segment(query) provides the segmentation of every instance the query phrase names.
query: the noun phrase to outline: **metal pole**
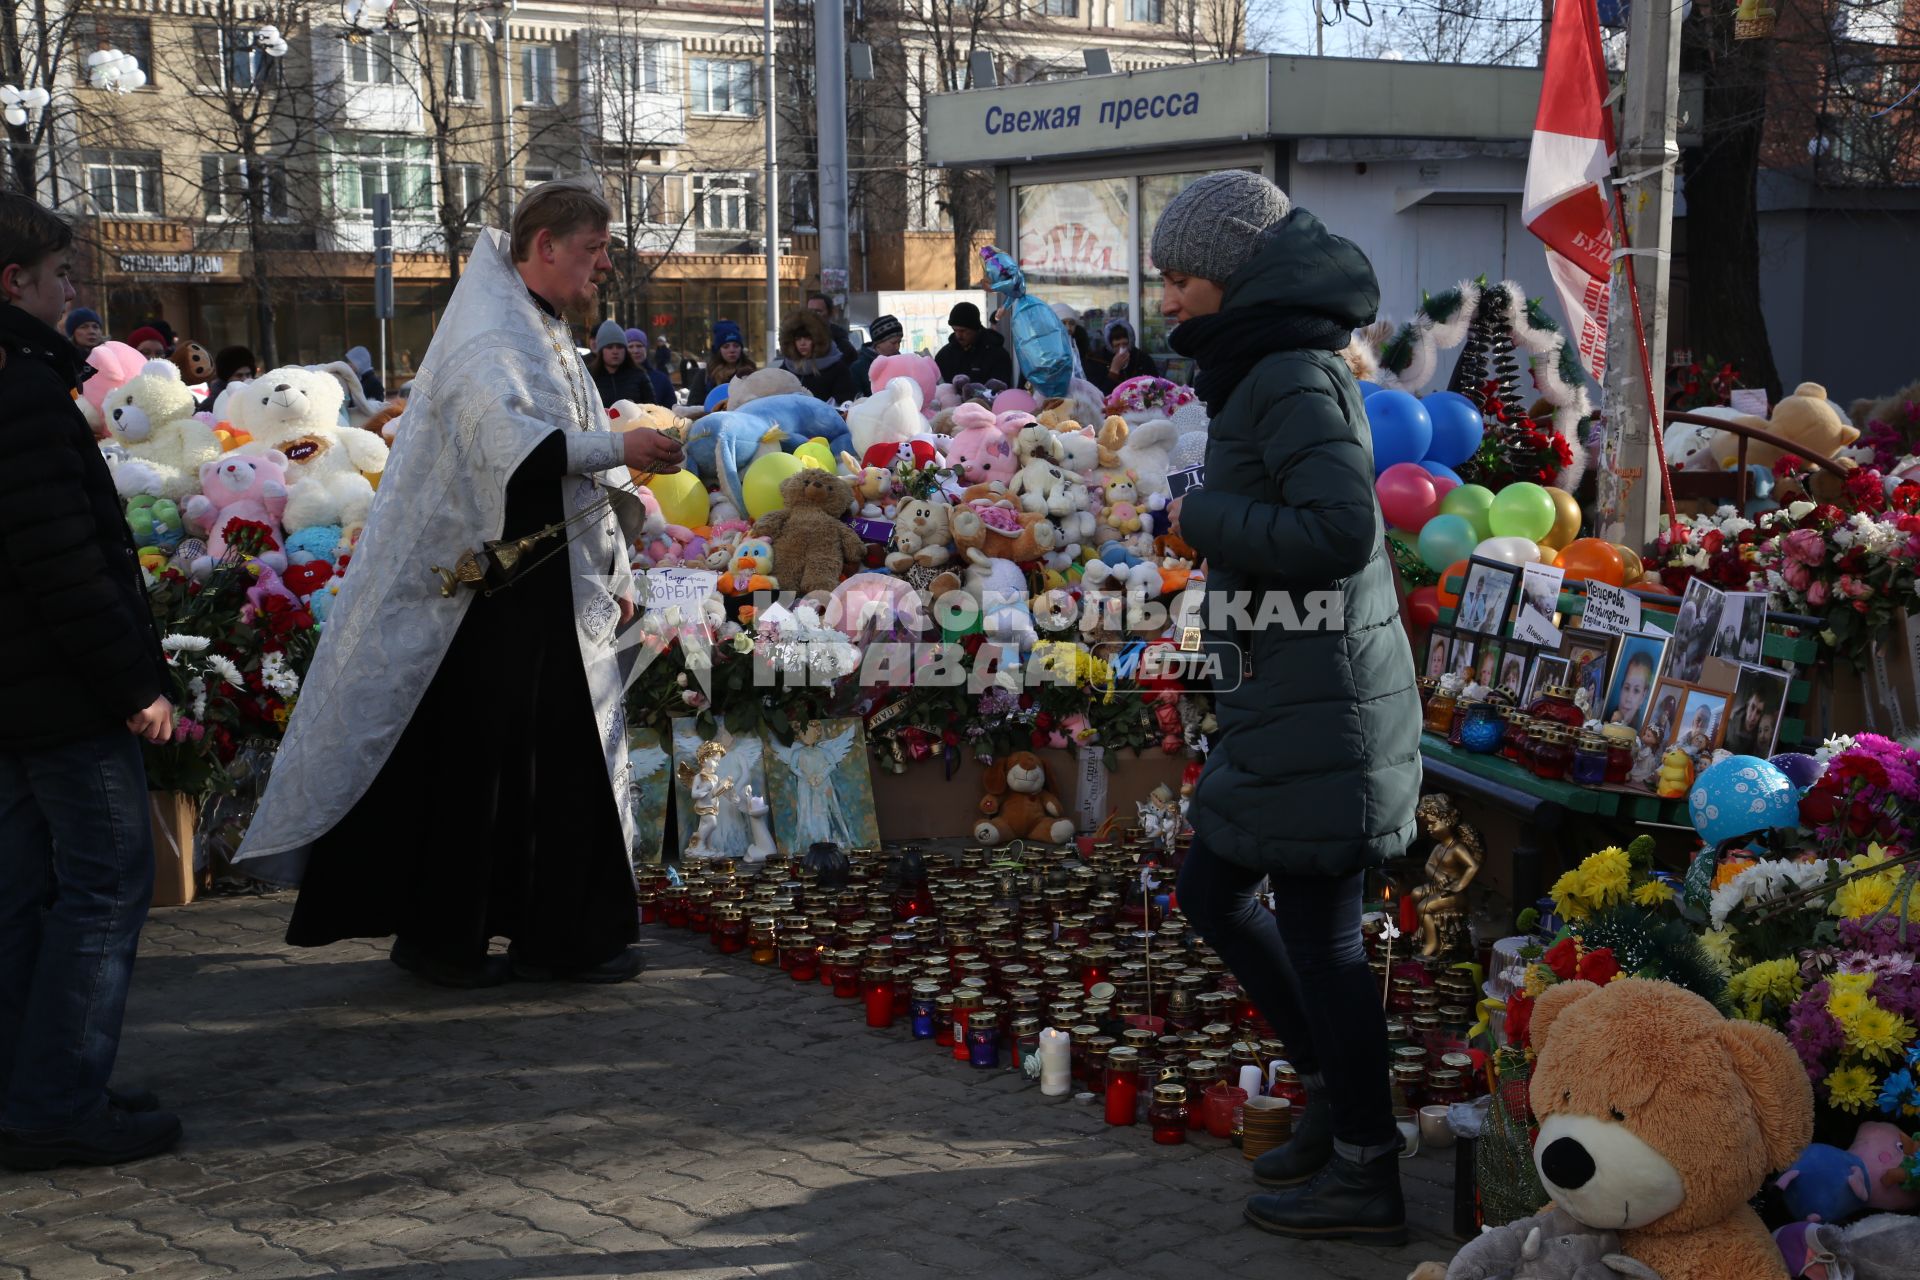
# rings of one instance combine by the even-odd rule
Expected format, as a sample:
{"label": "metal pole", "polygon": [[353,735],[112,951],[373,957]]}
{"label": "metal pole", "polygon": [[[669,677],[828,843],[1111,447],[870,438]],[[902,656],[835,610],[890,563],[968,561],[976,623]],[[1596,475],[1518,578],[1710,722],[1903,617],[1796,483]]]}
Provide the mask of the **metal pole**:
{"label": "metal pole", "polygon": [[765,152],[763,206],[765,238],[767,310],[767,360],[770,365],[778,356],[780,309],[778,218],[779,179],[776,152],[777,117],[776,52],[774,17],[774,0],[765,0],[764,19],[765,100],[763,104],[765,119]]}
{"label": "metal pole", "polygon": [[509,55],[504,44],[507,38],[507,18],[503,12],[489,20],[493,23],[493,40],[490,44],[491,55],[495,62],[495,73],[491,78],[490,100],[493,116],[496,173],[500,175],[499,208],[500,225],[503,230],[510,226],[512,212],[511,149],[507,136],[510,130],[511,106],[507,84]]}
{"label": "metal pole", "polygon": [[512,212],[517,202],[514,175],[514,162],[516,149],[513,65],[514,54],[509,22],[516,5],[513,0],[508,0],[500,24],[504,72],[504,122],[505,156],[502,177],[503,230],[511,227]]}
{"label": "metal pole", "polygon": [[822,290],[839,304],[844,302],[850,267],[848,228],[848,126],[844,0],[817,0],[814,4],[820,272]]}
{"label": "metal pole", "polygon": [[[1658,396],[1665,382],[1678,103],[1680,7],[1673,4],[1634,4],[1629,16],[1626,88],[1623,109],[1619,170],[1632,180],[1621,203],[1627,251],[1617,260],[1610,306],[1604,403],[1605,453],[1599,476],[1600,535],[1609,541],[1640,547],[1653,539],[1661,524],[1659,436],[1651,397]],[[1644,355],[1635,326],[1634,290],[1645,331]]]}

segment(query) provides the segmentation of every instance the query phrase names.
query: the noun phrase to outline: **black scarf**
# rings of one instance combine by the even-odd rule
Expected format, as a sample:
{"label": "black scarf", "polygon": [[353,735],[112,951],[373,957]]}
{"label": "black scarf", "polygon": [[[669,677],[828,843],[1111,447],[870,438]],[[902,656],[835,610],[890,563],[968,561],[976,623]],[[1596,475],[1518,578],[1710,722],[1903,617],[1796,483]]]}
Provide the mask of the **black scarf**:
{"label": "black scarf", "polygon": [[1301,310],[1297,304],[1259,304],[1235,308],[1181,322],[1169,335],[1169,344],[1176,353],[1195,359],[1199,370],[1193,386],[1213,417],[1220,417],[1235,390],[1262,358],[1277,352],[1302,349],[1341,351],[1351,339],[1350,328],[1329,317]]}

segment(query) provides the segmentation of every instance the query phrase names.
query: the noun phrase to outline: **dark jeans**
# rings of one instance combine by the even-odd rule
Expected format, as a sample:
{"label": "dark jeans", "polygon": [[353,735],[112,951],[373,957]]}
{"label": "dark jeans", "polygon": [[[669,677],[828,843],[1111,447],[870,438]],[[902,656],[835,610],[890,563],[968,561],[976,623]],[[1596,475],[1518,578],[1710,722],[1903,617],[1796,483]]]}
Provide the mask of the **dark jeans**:
{"label": "dark jeans", "polygon": [[154,860],[146,783],[139,739],[121,731],[61,746],[14,753],[0,752],[0,1081],[0,1126],[27,1132],[57,1131],[88,1121],[106,1105],[105,1091],[116,1059],[134,955],[153,890]]}
{"label": "dark jeans", "polygon": [[1276,912],[1269,913],[1254,894],[1264,874],[1218,858],[1197,841],[1190,849],[1177,883],[1180,910],[1239,980],[1244,991],[1284,1042],[1291,1062],[1302,1074],[1318,1074],[1325,1080],[1335,1138],[1361,1147],[1394,1141],[1387,1038],[1380,991],[1367,964],[1361,934],[1364,871],[1340,877],[1271,876]]}

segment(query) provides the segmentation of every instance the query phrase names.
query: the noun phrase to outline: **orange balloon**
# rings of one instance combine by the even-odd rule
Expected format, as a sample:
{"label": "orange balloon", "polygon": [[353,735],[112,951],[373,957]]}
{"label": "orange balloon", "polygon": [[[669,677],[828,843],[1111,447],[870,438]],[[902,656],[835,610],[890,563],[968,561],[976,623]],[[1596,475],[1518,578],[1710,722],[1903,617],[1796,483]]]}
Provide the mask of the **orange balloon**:
{"label": "orange balloon", "polygon": [[1644,563],[1638,553],[1624,544],[1611,544],[1622,559],[1624,578],[1623,585],[1630,586],[1638,585],[1645,577]]}
{"label": "orange balloon", "polygon": [[1442,608],[1451,609],[1458,607],[1460,597],[1458,592],[1449,590],[1447,585],[1448,579],[1460,578],[1462,586],[1469,567],[1469,560],[1463,559],[1452,563],[1442,572],[1435,586],[1436,596]]}
{"label": "orange balloon", "polygon": [[1597,580],[1615,586],[1624,586],[1625,567],[1619,553],[1612,545],[1598,538],[1581,538],[1571,543],[1559,553],[1556,563],[1566,570],[1567,581]]}

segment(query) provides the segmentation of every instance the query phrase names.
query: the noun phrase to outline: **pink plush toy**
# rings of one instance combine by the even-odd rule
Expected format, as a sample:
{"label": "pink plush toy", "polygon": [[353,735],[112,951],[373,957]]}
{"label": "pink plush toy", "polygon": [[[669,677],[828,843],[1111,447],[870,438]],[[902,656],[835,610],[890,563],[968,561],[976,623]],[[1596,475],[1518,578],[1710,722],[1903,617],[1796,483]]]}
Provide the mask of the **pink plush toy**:
{"label": "pink plush toy", "polygon": [[96,411],[101,411],[106,398],[142,371],[148,359],[130,345],[116,341],[106,341],[89,352],[86,363],[96,371],[83,383],[82,396]]}
{"label": "pink plush toy", "polygon": [[935,399],[935,389],[940,380],[938,364],[932,358],[907,354],[879,357],[872,363],[869,376],[870,390],[877,392],[895,377],[909,377],[919,385],[922,392],[921,403],[926,413],[931,416]]}
{"label": "pink plush toy", "polygon": [[1868,1121],[1860,1125],[1848,1152],[1864,1161],[1867,1167],[1869,1188],[1867,1207],[1881,1211],[1906,1213],[1920,1207],[1920,1194],[1905,1190],[1901,1168],[1904,1162],[1920,1145],[1920,1141],[1908,1136],[1895,1125],[1879,1121]]}
{"label": "pink plush toy", "polygon": [[[267,601],[276,597],[296,608],[303,603],[302,599],[286,586],[273,568],[261,563],[258,567],[258,579],[246,592],[248,603],[241,611],[241,622],[250,622],[260,613],[266,611]],[[316,590],[325,585],[324,581],[314,585]]]}
{"label": "pink plush toy", "polygon": [[201,493],[190,498],[184,513],[188,521],[208,534],[208,556],[203,559],[208,566],[224,557],[227,549],[227,529],[235,519],[264,524],[270,531],[269,547],[258,558],[277,572],[285,568],[281,524],[289,496],[285,482],[287,457],[276,449],[254,455],[227,454],[200,467]]}
{"label": "pink plush toy", "polygon": [[1034,395],[1025,389],[1011,388],[998,394],[994,399],[992,408],[996,414],[1018,413],[1033,414],[1038,412],[1039,404]]}
{"label": "pink plush toy", "polygon": [[955,432],[946,454],[962,485],[972,485],[994,480],[1009,482],[1017,467],[1012,441],[1027,417],[1023,414],[1004,414],[998,418],[984,406],[968,402],[954,409],[950,418]]}

